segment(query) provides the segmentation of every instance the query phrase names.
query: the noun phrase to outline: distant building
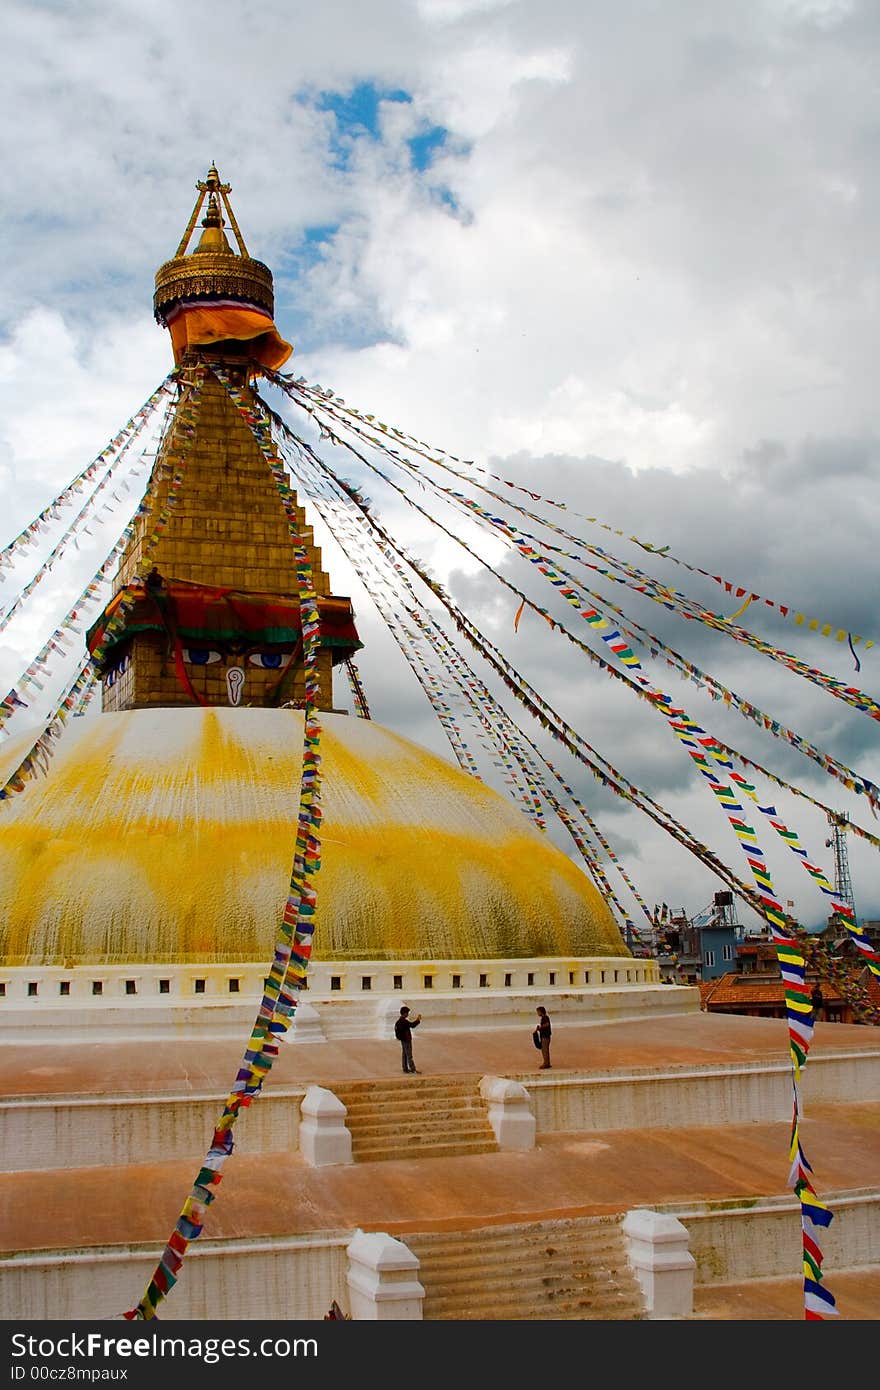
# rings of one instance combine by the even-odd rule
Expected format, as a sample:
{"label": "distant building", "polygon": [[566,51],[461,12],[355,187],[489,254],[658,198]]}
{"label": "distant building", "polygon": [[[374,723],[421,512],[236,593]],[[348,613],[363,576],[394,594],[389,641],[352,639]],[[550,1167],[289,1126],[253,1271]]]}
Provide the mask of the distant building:
{"label": "distant building", "polygon": [[715,893],[711,906],[689,919],[684,908],[673,909],[667,922],[658,936],[658,961],[662,979],[668,982],[694,984],[718,978],[735,968],[737,945],[743,934],[743,928],[737,923],[732,892],[726,890]]}
{"label": "distant building", "polygon": [[[737,969],[714,979],[700,981],[701,1007],[706,1011],[763,1017],[782,1018],[786,1016],[785,991],[773,942],[769,933],[758,936],[747,936],[737,945]],[[851,1005],[834,982],[823,978],[808,969],[806,979],[812,991],[815,1016],[818,1021],[849,1023],[859,1023]],[[880,1003],[880,986],[867,969],[854,963],[853,971],[874,1001]]]}
{"label": "distant building", "polygon": [[[830,917],[827,925],[822,935],[838,956],[854,962],[862,959],[861,955],[848,932],[841,928],[839,923],[834,917]],[[866,933],[873,948],[880,949],[880,920],[862,919],[858,924]]]}

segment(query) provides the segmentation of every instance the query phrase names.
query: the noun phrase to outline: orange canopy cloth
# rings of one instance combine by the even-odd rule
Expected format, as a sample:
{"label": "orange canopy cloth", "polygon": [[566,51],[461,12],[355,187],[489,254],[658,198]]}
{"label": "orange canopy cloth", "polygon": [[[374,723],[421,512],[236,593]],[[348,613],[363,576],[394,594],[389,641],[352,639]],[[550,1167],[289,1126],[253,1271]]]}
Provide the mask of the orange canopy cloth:
{"label": "orange canopy cloth", "polygon": [[279,370],[293,352],[293,346],[280,337],[269,312],[255,304],[226,299],[182,301],[167,314],[166,320],[171,336],[175,362],[179,362],[187,349],[232,339],[249,342],[251,355],[259,364],[273,370]]}

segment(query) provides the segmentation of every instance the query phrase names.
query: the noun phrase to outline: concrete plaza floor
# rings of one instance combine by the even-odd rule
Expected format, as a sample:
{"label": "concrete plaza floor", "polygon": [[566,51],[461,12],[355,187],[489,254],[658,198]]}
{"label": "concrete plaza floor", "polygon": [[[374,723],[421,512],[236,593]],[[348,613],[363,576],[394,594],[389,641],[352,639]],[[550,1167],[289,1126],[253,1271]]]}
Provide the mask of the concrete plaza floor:
{"label": "concrete plaza floor", "polygon": [[[237,1070],[247,1038],[212,1040],[198,1037],[135,1042],[54,1043],[44,1017],[40,1029],[25,1042],[0,1045],[3,1095],[187,1093],[214,1088],[228,1090]],[[594,1074],[735,1063],[739,1061],[785,1062],[788,1056],[786,1024],[780,1020],[692,1012],[612,1023],[555,1024],[551,1059],[556,1072],[576,1071]],[[414,1035],[415,1061],[423,1075],[472,1073],[517,1076],[536,1074],[536,1055],[531,1039],[536,1014],[525,1011],[521,1027],[432,1032],[429,1004],[420,1003],[424,1021]],[[293,1043],[283,1046],[266,1085],[328,1084],[334,1080],[400,1076],[400,1045],[393,1040],[355,1038],[317,1043]],[[880,1032],[867,1025],[817,1024],[811,1054],[875,1051],[880,1047]]]}

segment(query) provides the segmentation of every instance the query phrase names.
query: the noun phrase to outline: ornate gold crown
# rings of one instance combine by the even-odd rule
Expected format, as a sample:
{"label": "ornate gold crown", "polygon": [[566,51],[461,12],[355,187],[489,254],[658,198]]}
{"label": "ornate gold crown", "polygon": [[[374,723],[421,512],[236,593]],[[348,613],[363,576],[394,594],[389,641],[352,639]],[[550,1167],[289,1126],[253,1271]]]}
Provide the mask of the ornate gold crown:
{"label": "ornate gold crown", "polygon": [[[160,266],[155,276],[154,313],[158,322],[167,327],[166,314],[175,302],[199,296],[228,296],[257,303],[274,315],[273,275],[264,263],[249,257],[228,198],[231,185],[221,183],[216,166],[212,164],[205,181],[198,181],[196,185],[199,194],[186,230],[174,257]],[[207,210],[201,224],[204,229],[198,246],[187,255],[187,247],[207,196]],[[239,248],[239,255],[233,251],[225,235],[221,199]]]}

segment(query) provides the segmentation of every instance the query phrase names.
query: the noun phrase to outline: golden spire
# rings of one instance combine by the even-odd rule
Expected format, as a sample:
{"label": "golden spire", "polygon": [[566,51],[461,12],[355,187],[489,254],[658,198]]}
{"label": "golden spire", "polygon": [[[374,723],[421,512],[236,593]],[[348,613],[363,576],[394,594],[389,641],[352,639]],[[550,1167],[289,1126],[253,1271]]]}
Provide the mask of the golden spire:
{"label": "golden spire", "polygon": [[207,212],[201,223],[204,230],[194,253],[217,252],[223,254],[233,254],[223,229],[224,223],[217,196],[214,192],[209,192]]}
{"label": "golden spire", "polygon": [[[154,305],[155,316],[163,326],[167,326],[167,317],[182,300],[224,296],[256,304],[274,314],[273,281],[271,271],[261,262],[250,258],[229,200],[230,185],[221,181],[216,165],[212,162],[205,180],[196,181],[198,196],[187,226],[173,259],[164,263],[157,272]],[[191,253],[187,251],[198,217],[207,200],[207,207],[201,224],[204,229],[198,244]],[[224,210],[238,247],[238,253],[234,252],[225,233]]]}

